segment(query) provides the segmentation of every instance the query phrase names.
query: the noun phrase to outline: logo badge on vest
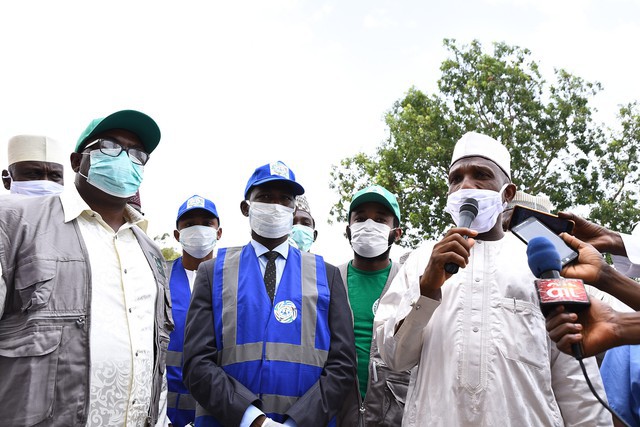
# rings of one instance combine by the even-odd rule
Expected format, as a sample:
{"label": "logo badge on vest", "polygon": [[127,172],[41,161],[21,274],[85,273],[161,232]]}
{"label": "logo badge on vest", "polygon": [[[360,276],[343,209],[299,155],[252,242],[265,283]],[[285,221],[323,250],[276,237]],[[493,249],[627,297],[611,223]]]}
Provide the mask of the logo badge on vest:
{"label": "logo badge on vest", "polygon": [[295,305],[292,301],[288,300],[284,300],[276,304],[274,308],[274,314],[277,321],[281,323],[291,323],[296,320],[298,314],[297,309]]}

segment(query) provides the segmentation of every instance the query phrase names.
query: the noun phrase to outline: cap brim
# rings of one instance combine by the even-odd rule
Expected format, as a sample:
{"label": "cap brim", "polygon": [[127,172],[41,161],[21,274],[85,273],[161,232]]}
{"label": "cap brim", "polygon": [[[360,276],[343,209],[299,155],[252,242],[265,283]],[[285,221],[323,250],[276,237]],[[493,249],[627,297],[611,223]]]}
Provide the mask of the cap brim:
{"label": "cap brim", "polygon": [[372,202],[378,203],[384,205],[394,216],[398,215],[394,208],[388,200],[382,195],[378,193],[373,192],[367,193],[360,196],[350,204],[350,209],[348,214],[349,218],[352,211],[363,203]]}
{"label": "cap brim", "polygon": [[104,118],[100,122],[82,141],[78,146],[78,149],[90,139],[95,136],[110,130],[117,129],[123,129],[136,134],[144,146],[147,153],[151,153],[158,145],[161,137],[161,133],[159,128],[155,121],[147,115],[141,112],[133,110],[123,110],[114,113]]}
{"label": "cap brim", "polygon": [[293,195],[296,196],[304,194],[304,189],[301,185],[296,182],[286,178],[282,177],[274,176],[269,177],[255,181],[245,192],[245,199],[252,188],[269,182],[277,181],[281,181],[288,184],[293,190]]}

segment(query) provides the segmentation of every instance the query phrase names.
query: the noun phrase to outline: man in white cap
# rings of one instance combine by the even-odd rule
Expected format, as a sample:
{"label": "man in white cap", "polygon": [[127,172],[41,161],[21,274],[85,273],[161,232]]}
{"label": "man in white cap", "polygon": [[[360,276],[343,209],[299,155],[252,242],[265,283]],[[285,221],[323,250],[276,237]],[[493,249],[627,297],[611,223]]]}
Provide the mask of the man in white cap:
{"label": "man in white cap", "polygon": [[[589,390],[576,360],[560,352],[548,338],[534,285],[535,276],[529,271],[525,246],[514,236],[503,231],[501,217],[504,207],[514,196],[517,187],[511,182],[509,153],[502,144],[490,137],[472,132],[464,135],[455,146],[448,176],[449,190],[446,208],[458,225],[460,207],[469,197],[478,201],[478,214],[469,227],[454,227],[438,242],[427,242],[412,253],[380,302],[374,324],[381,356],[391,368],[400,371],[416,366],[415,381],[410,385],[402,426],[462,426],[491,425],[512,426],[611,425],[611,418]],[[595,359],[584,360],[591,381],[601,397],[605,395]],[[458,265],[459,271],[453,274],[444,269],[447,264]]]}
{"label": "man in white cap", "polygon": [[504,210],[502,217],[503,225],[503,229],[507,232],[513,212],[514,206],[519,205],[546,213],[550,213],[553,207],[553,206],[548,196],[544,194],[539,194],[534,196],[523,191],[517,190],[514,197],[507,205]]}
{"label": "man in white cap", "polygon": [[64,183],[64,164],[68,161],[58,142],[46,136],[28,135],[19,135],[11,138],[8,144],[8,168],[2,171],[2,180],[5,188],[13,194],[21,194],[31,196],[58,194],[62,192]]}

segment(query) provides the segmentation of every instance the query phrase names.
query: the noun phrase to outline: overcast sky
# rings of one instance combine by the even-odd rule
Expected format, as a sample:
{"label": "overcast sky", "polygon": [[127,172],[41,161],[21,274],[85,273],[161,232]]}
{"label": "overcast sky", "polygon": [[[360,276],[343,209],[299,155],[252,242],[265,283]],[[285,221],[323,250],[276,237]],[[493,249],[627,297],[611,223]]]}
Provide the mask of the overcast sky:
{"label": "overcast sky", "polygon": [[[343,233],[346,224],[327,225],[328,212],[338,195],[328,188],[331,166],[363,150],[371,155],[387,134],[383,114],[412,86],[431,93],[436,87],[440,63],[445,57],[442,38],[453,38],[465,43],[478,38],[488,49],[494,40],[529,48],[550,79],[553,67],[564,68],[588,80],[601,81],[605,90],[595,99],[603,120],[612,120],[618,104],[640,99],[638,44],[640,37],[640,2],[629,0],[590,1],[534,0],[402,1],[147,1],[22,1],[0,2],[0,166],[6,167],[6,141],[15,134],[45,134],[64,143],[71,152],[79,135],[91,119],[122,109],[139,109],[154,118],[162,130],[162,141],[146,167],[141,193],[151,237],[174,230],[177,207],[195,192],[216,202],[224,231],[219,246],[244,245],[250,238],[248,221],[238,209],[247,180],[257,166],[280,159],[290,166],[305,189],[320,234],[312,250],[336,265],[353,257]],[[74,176],[67,174],[67,184],[71,184]],[[394,248],[395,258],[404,251]]]}

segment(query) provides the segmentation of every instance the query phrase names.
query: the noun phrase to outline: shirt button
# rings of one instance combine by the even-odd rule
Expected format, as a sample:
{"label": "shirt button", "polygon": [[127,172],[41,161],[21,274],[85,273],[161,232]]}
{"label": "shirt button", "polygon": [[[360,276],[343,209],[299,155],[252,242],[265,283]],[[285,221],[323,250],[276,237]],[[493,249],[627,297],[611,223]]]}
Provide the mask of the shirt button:
{"label": "shirt button", "polygon": [[479,330],[479,328],[477,327],[473,327],[473,332],[478,332]]}
{"label": "shirt button", "polygon": [[124,272],[126,274],[127,274],[127,270],[125,267]]}
{"label": "shirt button", "polygon": [[132,308],[130,308],[128,309],[129,313],[132,313]]}
{"label": "shirt button", "polygon": [[478,278],[475,278],[475,282],[480,282],[480,278],[476,277]]}

